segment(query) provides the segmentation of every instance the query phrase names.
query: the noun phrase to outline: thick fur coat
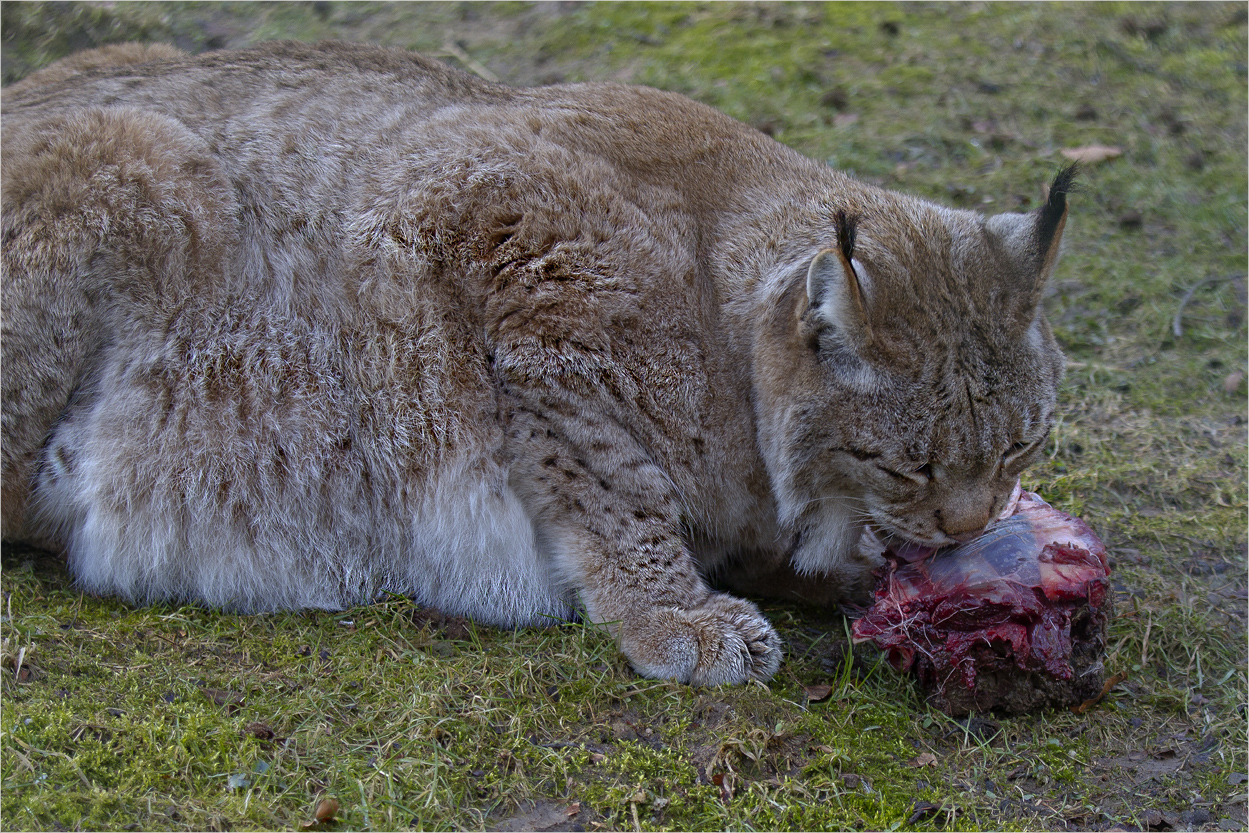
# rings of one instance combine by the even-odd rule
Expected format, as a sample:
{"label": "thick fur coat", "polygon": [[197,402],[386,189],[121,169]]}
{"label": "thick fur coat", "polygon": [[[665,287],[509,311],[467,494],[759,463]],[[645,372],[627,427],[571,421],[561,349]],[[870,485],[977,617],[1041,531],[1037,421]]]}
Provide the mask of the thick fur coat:
{"label": "thick fur coat", "polygon": [[640,673],[707,684],[768,677],[779,667],[780,641],[756,607],[707,583],[834,601],[863,597],[876,564],[855,547],[864,523],[923,544],[951,543],[985,526],[1048,433],[1063,361],[1038,306],[1066,217],[1066,172],[1037,212],[983,217],[860,184],[699,103],[651,89],[602,83],[519,90],[483,81],[411,54],[355,45],[272,45],[189,58],[167,47],[115,47],[74,57],[3,92],[3,535],[63,550],[83,587],[140,601],[188,598],[239,611],[356,605],[387,589],[489,624],[530,625],[582,615],[608,624]]}

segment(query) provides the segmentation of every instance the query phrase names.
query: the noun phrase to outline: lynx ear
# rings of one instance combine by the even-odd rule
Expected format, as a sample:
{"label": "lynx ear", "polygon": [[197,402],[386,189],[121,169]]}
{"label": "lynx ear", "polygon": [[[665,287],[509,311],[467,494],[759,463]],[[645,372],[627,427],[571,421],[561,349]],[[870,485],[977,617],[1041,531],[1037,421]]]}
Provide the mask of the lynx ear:
{"label": "lynx ear", "polygon": [[866,273],[861,263],[853,258],[857,218],[850,217],[840,211],[837,216],[838,248],[822,250],[811,260],[807,277],[807,295],[809,307],[820,319],[854,341],[863,344],[871,343],[871,333],[867,310],[865,291]]}
{"label": "lynx ear", "polygon": [[1046,203],[1038,209],[1027,214],[1012,213],[997,215],[988,219],[984,225],[990,235],[999,241],[1023,274],[1025,295],[1034,305],[1039,302],[1042,288],[1052,272],[1057,260],[1068,210],[1066,195],[1070,192],[1077,173],[1077,165],[1071,165],[1057,175],[1050,187]]}

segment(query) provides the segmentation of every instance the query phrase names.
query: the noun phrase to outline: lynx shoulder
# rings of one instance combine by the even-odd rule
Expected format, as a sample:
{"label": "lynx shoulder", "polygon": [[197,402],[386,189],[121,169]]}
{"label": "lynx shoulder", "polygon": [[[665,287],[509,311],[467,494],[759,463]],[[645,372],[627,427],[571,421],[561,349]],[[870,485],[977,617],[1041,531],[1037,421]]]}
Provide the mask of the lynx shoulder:
{"label": "lynx shoulder", "polygon": [[985,217],[860,184],[692,100],[651,89],[603,83],[513,90],[413,55],[363,46],[277,44],[198,56],[134,47],[79,56],[6,89],[3,98],[2,534],[64,551],[81,586],[137,602],[190,598],[237,611],[356,605],[386,590],[484,622],[517,627],[580,616],[607,623],[639,673],[707,684],[770,677],[781,659],[779,638],[755,606],[707,582],[849,601],[865,594],[874,566],[852,546],[863,526],[932,546],[960,539],[991,520],[1050,429],[1062,359],[1038,305],[1064,226],[1070,171],[1060,175],[1036,212]]}

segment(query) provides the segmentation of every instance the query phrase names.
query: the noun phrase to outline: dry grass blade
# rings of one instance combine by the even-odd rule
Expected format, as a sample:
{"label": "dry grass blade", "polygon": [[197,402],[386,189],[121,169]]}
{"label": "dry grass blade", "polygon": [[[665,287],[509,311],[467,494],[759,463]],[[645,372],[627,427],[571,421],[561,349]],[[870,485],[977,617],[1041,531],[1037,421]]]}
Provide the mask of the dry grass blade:
{"label": "dry grass blade", "polygon": [[[1045,456],[1024,479],[1058,508],[1087,519],[1110,547],[1118,618],[1111,625],[1112,661],[1132,676],[1095,708],[956,725],[926,708],[913,687],[874,655],[830,655],[846,624],[835,612],[780,604],[765,608],[790,647],[781,673],[766,687],[700,689],[638,681],[603,630],[575,625],[505,632],[433,618],[401,598],[336,615],[315,612],[244,617],[173,604],[142,609],[80,593],[59,560],[4,544],[3,669],[41,668],[28,682],[0,673],[0,816],[6,829],[296,829],[310,820],[310,795],[341,800],[326,829],[490,829],[536,805],[543,825],[602,829],[991,829],[1232,828],[1245,824],[1246,583],[1247,457],[1243,371],[1249,358],[1244,296],[1246,205],[1245,9],[1243,3],[1136,5],[1091,4],[201,4],[5,3],[3,72],[6,85],[79,47],[134,40],[174,42],[191,51],[248,45],[257,38],[350,39],[442,53],[475,74],[521,85],[568,81],[631,81],[673,90],[765,127],[780,141],[870,182],[983,213],[1034,210],[1037,186],[1061,159],[1050,146],[1114,140],[1123,155],[1087,169],[1083,193],[1072,196],[1063,257],[1048,288],[1045,310],[1070,363]],[[200,691],[243,693],[220,704]],[[828,698],[803,690],[832,681]],[[908,766],[926,752],[936,764]]]}
{"label": "dry grass blade", "polygon": [[1207,285],[1221,281],[1245,280],[1243,276],[1232,275],[1223,277],[1207,277],[1195,283],[1186,291],[1181,300],[1172,321],[1172,333],[1174,337],[1179,338],[1183,336],[1182,323],[1182,317],[1185,309],[1191,301],[1196,292]]}

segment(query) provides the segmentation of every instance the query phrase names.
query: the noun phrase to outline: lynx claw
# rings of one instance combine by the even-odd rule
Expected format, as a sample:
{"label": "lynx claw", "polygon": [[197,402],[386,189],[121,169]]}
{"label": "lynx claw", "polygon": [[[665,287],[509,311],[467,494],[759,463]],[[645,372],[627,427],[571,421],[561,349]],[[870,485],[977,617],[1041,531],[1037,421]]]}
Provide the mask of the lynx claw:
{"label": "lynx claw", "polygon": [[779,668],[782,652],[780,639],[766,619],[752,603],[724,594],[713,594],[699,607],[687,609],[667,607],[621,628],[621,647],[639,673],[649,677],[668,678],[700,686],[743,683],[752,679],[765,680],[771,678]]}

